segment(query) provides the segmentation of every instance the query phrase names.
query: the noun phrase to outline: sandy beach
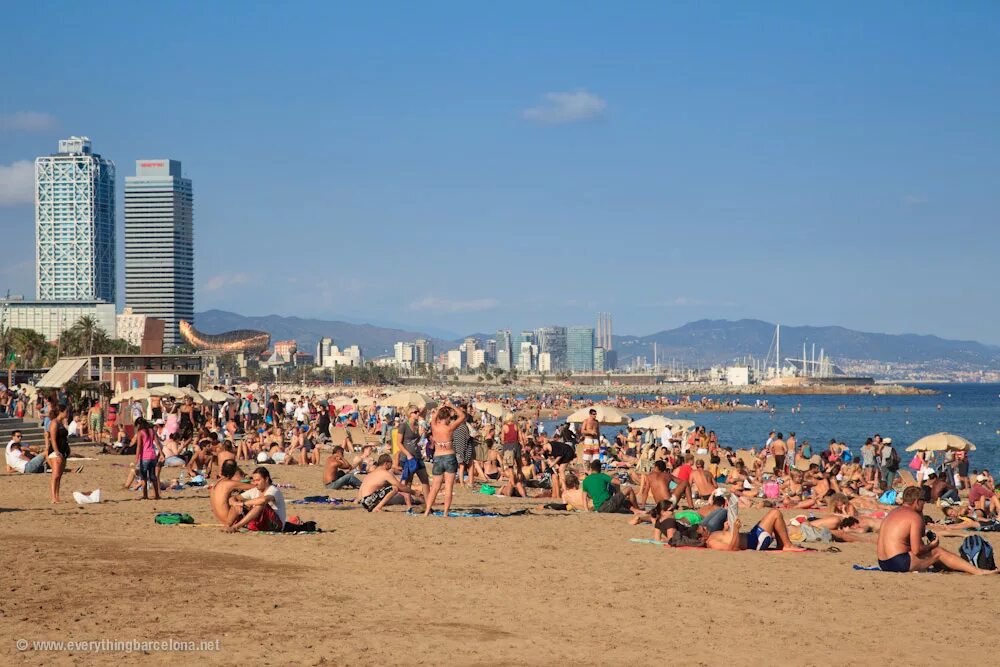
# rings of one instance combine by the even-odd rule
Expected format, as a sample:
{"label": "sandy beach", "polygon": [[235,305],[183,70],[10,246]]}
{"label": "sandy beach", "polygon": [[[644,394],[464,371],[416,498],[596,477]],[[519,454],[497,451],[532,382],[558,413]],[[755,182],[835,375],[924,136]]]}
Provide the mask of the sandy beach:
{"label": "sandy beach", "polygon": [[[466,665],[646,664],[667,660],[675,664],[717,664],[738,658],[742,664],[956,664],[982,660],[983,643],[974,637],[994,637],[1000,628],[995,613],[1000,581],[952,574],[895,574],[853,571],[852,563],[874,564],[874,545],[841,544],[842,553],[733,553],[671,549],[628,541],[649,536],[649,527],[631,527],[622,516],[547,512],[504,518],[420,518],[395,510],[374,516],[355,506],[289,505],[289,513],[317,522],[324,532],[316,535],[224,534],[212,526],[160,526],[152,520],[157,512],[187,512],[201,524],[213,524],[205,488],[169,493],[162,501],[139,501],[137,493],[120,490],[128,457],[103,456],[63,480],[64,493],[100,487],[105,501],[98,505],[48,505],[47,475],[0,475],[0,542],[9,571],[0,604],[1,658],[6,664],[98,664],[109,654],[31,650],[31,642],[111,640],[210,642],[212,649],[190,657],[162,651],[110,654],[126,665],[196,660],[214,664],[255,663],[321,665],[449,664]],[[271,466],[276,482],[296,485],[285,491],[288,501],[317,493],[349,498],[353,493],[322,490],[319,468]],[[490,497],[459,490],[455,505],[508,511],[545,502]],[[956,549],[960,538],[945,538],[945,546]],[[18,651],[17,639],[27,640],[30,649]]]}

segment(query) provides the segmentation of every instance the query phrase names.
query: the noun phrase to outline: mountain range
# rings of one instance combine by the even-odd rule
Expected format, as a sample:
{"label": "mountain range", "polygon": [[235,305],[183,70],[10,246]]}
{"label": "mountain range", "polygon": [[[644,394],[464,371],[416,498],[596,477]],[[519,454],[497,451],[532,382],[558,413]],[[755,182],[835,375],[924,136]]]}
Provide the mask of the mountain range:
{"label": "mountain range", "polygon": [[[951,367],[990,370],[1000,369],[1000,347],[969,341],[951,340],[929,335],[872,333],[857,331],[837,326],[783,326],[781,330],[782,357],[801,357],[803,344],[811,357],[813,344],[834,360],[869,360],[882,363],[923,365],[939,364]],[[727,363],[750,355],[763,361],[770,351],[773,364],[775,325],[761,320],[746,319],[737,321],[721,320],[700,320],[645,336],[614,336],[614,342],[621,366],[642,355],[651,364],[655,342],[657,358],[663,363],[674,361],[685,366],[702,366]],[[218,333],[238,329],[254,329],[271,333],[272,340],[295,339],[302,351],[313,352],[320,337],[330,336],[338,346],[360,345],[367,359],[392,353],[395,341],[428,338],[438,352],[457,347],[461,340],[446,340],[415,331],[339,321],[270,315],[262,316],[245,316],[222,310],[210,310],[196,314],[195,326],[204,333]],[[492,338],[493,334],[470,334],[481,339]]]}

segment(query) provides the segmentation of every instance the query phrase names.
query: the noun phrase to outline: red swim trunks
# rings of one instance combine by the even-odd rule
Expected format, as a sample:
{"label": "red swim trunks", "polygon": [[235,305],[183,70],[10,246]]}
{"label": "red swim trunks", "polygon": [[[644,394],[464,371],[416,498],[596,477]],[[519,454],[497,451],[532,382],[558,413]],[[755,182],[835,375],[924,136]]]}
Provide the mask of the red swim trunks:
{"label": "red swim trunks", "polygon": [[274,532],[280,532],[283,527],[279,518],[273,508],[269,505],[264,505],[263,510],[257,519],[248,522],[247,529],[251,531]]}

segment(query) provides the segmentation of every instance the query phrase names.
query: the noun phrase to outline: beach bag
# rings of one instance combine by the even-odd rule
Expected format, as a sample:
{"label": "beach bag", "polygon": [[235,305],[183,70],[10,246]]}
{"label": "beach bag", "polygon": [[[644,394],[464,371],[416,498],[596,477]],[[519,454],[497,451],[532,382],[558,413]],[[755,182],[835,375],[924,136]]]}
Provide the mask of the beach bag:
{"label": "beach bag", "polygon": [[155,523],[162,525],[194,524],[195,520],[189,514],[175,513],[159,513],[154,518]]}
{"label": "beach bag", "polygon": [[878,501],[880,504],[889,505],[896,505],[896,496],[897,492],[891,489],[884,492],[880,497]]}
{"label": "beach bag", "polygon": [[987,570],[997,570],[994,558],[994,552],[991,544],[978,535],[972,535],[965,538],[959,550],[959,554],[967,561],[977,568]]}
{"label": "beach bag", "polygon": [[763,489],[765,497],[770,499],[774,499],[779,497],[780,493],[780,487],[778,483],[773,481],[768,481],[763,484]]}
{"label": "beach bag", "polygon": [[919,471],[923,466],[923,461],[919,455],[915,455],[908,465],[909,468],[914,471]]}
{"label": "beach bag", "polygon": [[824,527],[815,527],[805,523],[800,526],[803,542],[820,542],[829,543],[833,541],[833,537],[831,531]]}

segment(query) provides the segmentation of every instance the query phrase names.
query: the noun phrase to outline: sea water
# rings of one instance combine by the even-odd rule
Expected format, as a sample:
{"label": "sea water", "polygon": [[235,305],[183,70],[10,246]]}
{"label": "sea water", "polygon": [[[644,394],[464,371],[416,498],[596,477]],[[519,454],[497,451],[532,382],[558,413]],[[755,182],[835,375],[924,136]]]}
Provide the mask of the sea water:
{"label": "sea water", "polygon": [[[690,419],[716,433],[722,445],[737,448],[762,447],[772,429],[787,436],[794,431],[799,445],[808,440],[814,452],[823,451],[832,437],[845,442],[856,455],[867,437],[877,434],[891,438],[905,464],[911,458],[903,450],[922,436],[942,431],[961,435],[978,446],[970,456],[972,470],[986,468],[996,474],[1000,467],[1000,384],[936,384],[918,386],[938,392],[934,395],[714,395],[709,397],[723,401],[737,399],[750,406],[758,399],[767,399],[773,411],[761,410],[682,412],[677,417]],[[624,427],[604,426],[601,431],[610,439]],[[546,431],[551,434],[561,420],[545,421]],[[587,395],[597,403],[608,399],[607,395]],[[646,414],[634,413],[636,419]]]}

